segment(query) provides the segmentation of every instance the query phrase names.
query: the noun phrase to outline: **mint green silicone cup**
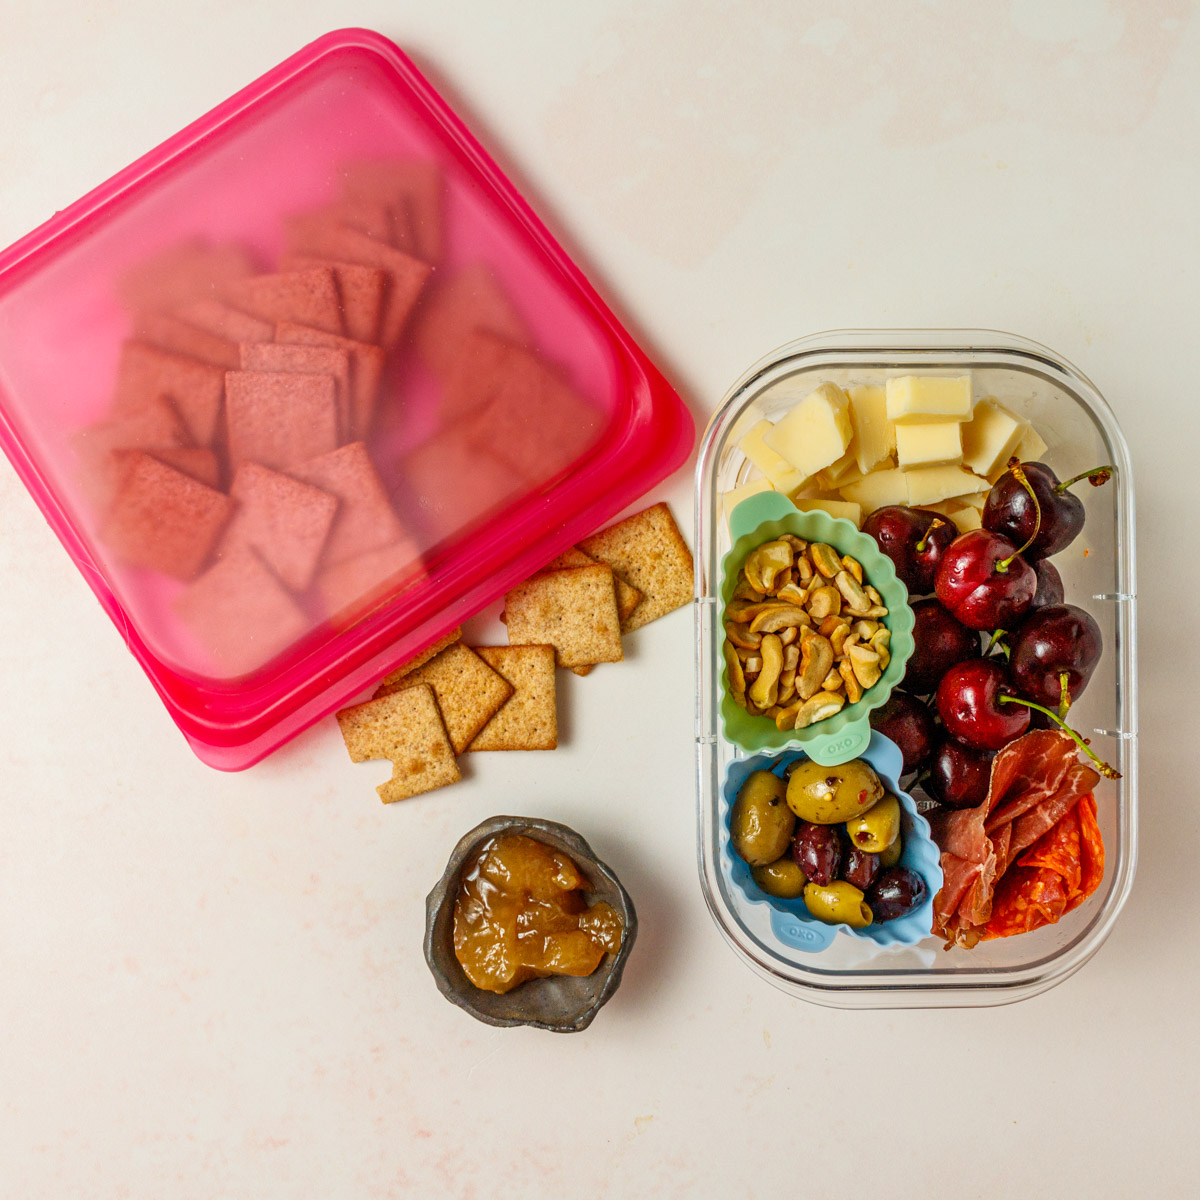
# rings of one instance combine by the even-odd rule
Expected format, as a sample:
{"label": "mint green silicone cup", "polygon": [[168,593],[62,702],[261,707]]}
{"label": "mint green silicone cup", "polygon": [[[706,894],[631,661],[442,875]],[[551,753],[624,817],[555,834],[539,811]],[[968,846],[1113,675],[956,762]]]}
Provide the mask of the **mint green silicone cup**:
{"label": "mint green silicone cup", "polygon": [[749,497],[735,507],[729,518],[733,546],[722,562],[721,617],[735,589],[741,567],[752,550],[788,532],[809,542],[823,542],[861,562],[866,582],[877,588],[889,613],[882,623],[891,631],[890,661],[880,680],[855,703],[847,705],[836,715],[803,729],[780,731],[772,719],[748,713],[731,697],[727,666],[721,672],[722,696],[720,710],[724,736],[746,754],[800,747],[820,765],[836,765],[862,755],[870,741],[869,713],[884,703],[903,677],[914,647],[913,636],[914,619],[905,585],[897,578],[892,561],[880,551],[873,537],[862,533],[851,522],[820,511],[802,512],[782,493],[766,492]]}

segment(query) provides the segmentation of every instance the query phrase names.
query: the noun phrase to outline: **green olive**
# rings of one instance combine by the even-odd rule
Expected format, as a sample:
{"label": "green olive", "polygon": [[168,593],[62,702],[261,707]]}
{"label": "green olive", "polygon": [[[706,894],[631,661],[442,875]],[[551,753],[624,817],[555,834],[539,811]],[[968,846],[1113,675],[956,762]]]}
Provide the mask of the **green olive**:
{"label": "green olive", "polygon": [[879,862],[881,870],[897,865],[903,851],[903,838],[898,836],[892,843],[879,854]]}
{"label": "green olive", "polygon": [[846,822],[847,833],[855,846],[866,852],[880,854],[899,840],[901,816],[900,804],[895,796],[888,794],[868,811]]}
{"label": "green olive", "polygon": [[758,887],[769,895],[784,899],[798,899],[802,894],[807,881],[802,869],[789,857],[782,857],[774,862],[763,866],[753,867],[751,874]]}
{"label": "green olive", "polygon": [[863,891],[844,881],[836,880],[827,885],[807,884],[804,889],[804,902],[811,916],[826,923],[833,924],[843,923],[855,928],[862,928],[872,922],[872,911],[865,901]]}
{"label": "green olive", "polygon": [[790,775],[787,787],[787,804],[799,818],[817,824],[835,824],[847,821],[870,809],[885,793],[877,774],[868,763],[857,759],[837,766],[827,767],[810,760],[801,761]]}
{"label": "green olive", "polygon": [[750,775],[738,793],[731,816],[731,836],[734,849],[752,867],[767,865],[780,858],[788,849],[795,826],[795,817],[785,802],[786,785],[783,780],[768,771],[760,770]]}

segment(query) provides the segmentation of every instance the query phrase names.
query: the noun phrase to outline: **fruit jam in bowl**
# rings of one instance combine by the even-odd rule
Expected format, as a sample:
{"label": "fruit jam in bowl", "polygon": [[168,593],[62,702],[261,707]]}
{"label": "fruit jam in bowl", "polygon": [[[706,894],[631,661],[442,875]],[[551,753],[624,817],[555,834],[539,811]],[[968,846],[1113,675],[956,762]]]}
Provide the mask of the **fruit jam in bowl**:
{"label": "fruit jam in bowl", "polygon": [[[699,857],[703,890],[717,927],[745,964],[794,996],[837,1007],[967,1006],[1008,1003],[1047,990],[1082,966],[1106,939],[1129,893],[1136,863],[1137,749],[1133,492],[1128,447],[1104,398],[1081,372],[1044,347],[1017,336],[987,331],[842,331],[800,339],[762,360],[733,387],[707,429],[697,464],[697,728]],[[791,578],[777,583],[787,553],[775,546],[745,575],[750,530],[786,512],[825,530],[764,528],[771,540],[829,538],[838,554],[856,560],[867,583],[890,567],[906,602],[879,606],[910,619],[912,651],[867,720],[902,752],[894,782],[929,823],[942,868],[930,926],[886,951],[861,936],[832,937],[822,954],[778,929],[789,906],[755,886],[755,865],[732,854],[731,806],[755,761],[807,754],[831,767],[864,751],[819,752],[812,727],[824,734],[862,699],[831,673],[821,684],[846,694],[837,714],[802,729],[788,728],[780,654],[825,620],[778,612],[813,594],[792,541]],[[855,539],[855,550],[832,536],[844,530]],[[781,643],[758,653],[768,631]],[[746,725],[764,730],[759,742],[744,735]],[[857,641],[874,649],[868,624]]]}

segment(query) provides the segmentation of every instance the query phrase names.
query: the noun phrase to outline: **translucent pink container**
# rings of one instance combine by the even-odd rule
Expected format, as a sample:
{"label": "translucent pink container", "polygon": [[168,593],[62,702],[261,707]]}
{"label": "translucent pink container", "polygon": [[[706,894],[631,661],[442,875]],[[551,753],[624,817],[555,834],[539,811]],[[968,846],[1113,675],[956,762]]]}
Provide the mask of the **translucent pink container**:
{"label": "translucent pink container", "polygon": [[367,30],[342,30],[320,38],[0,255],[0,444],[202,761],[226,770],[248,767],[608,520],[686,460],[695,432],[682,402],[462,123],[393,43]]}

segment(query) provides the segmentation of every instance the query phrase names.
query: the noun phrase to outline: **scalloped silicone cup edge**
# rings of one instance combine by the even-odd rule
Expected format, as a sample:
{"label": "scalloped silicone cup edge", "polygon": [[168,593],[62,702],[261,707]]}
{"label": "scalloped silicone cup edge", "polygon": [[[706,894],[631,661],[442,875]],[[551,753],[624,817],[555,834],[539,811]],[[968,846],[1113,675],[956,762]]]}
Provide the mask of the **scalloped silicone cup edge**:
{"label": "scalloped silicone cup edge", "polygon": [[[902,681],[906,665],[914,649],[912,635],[914,621],[905,584],[897,577],[892,562],[869,537],[850,522],[819,511],[803,512],[777,493],[767,493],[744,500],[733,512],[777,511],[781,515],[758,523],[751,531],[738,537],[723,559],[720,597],[722,618],[743,563],[754,548],[786,532],[810,540],[825,540],[842,554],[852,553],[862,563],[866,577],[881,593],[890,612],[884,623],[892,631],[891,660],[880,681],[865,692],[862,699],[822,722],[802,730],[779,730],[769,718],[751,715],[734,702],[730,693],[727,665],[720,663],[720,715],[723,736],[744,754],[798,747],[824,765],[834,765],[860,754],[871,712],[885,703],[894,688]],[[839,758],[836,750],[843,743],[850,745],[850,753]]]}
{"label": "scalloped silicone cup edge", "polygon": [[[726,767],[721,793],[720,831],[721,863],[728,882],[735,886],[750,904],[764,904],[771,910],[773,931],[791,948],[816,953],[828,948],[838,931],[881,948],[914,945],[932,936],[932,901],[943,884],[940,857],[927,819],[917,810],[914,799],[898,785],[896,769],[902,761],[899,748],[882,734],[872,730],[870,745],[860,756],[870,762],[886,787],[899,798],[904,816],[905,845],[900,862],[922,876],[928,891],[920,906],[902,918],[857,929],[842,925],[828,925],[809,915],[802,900],[788,901],[768,896],[753,881],[749,868],[732,850],[730,823],[733,803],[745,780],[757,769],[776,769],[808,756],[804,748],[795,746],[774,752],[763,752],[731,761]],[[797,921],[806,935],[795,939],[783,937],[776,918]]]}

